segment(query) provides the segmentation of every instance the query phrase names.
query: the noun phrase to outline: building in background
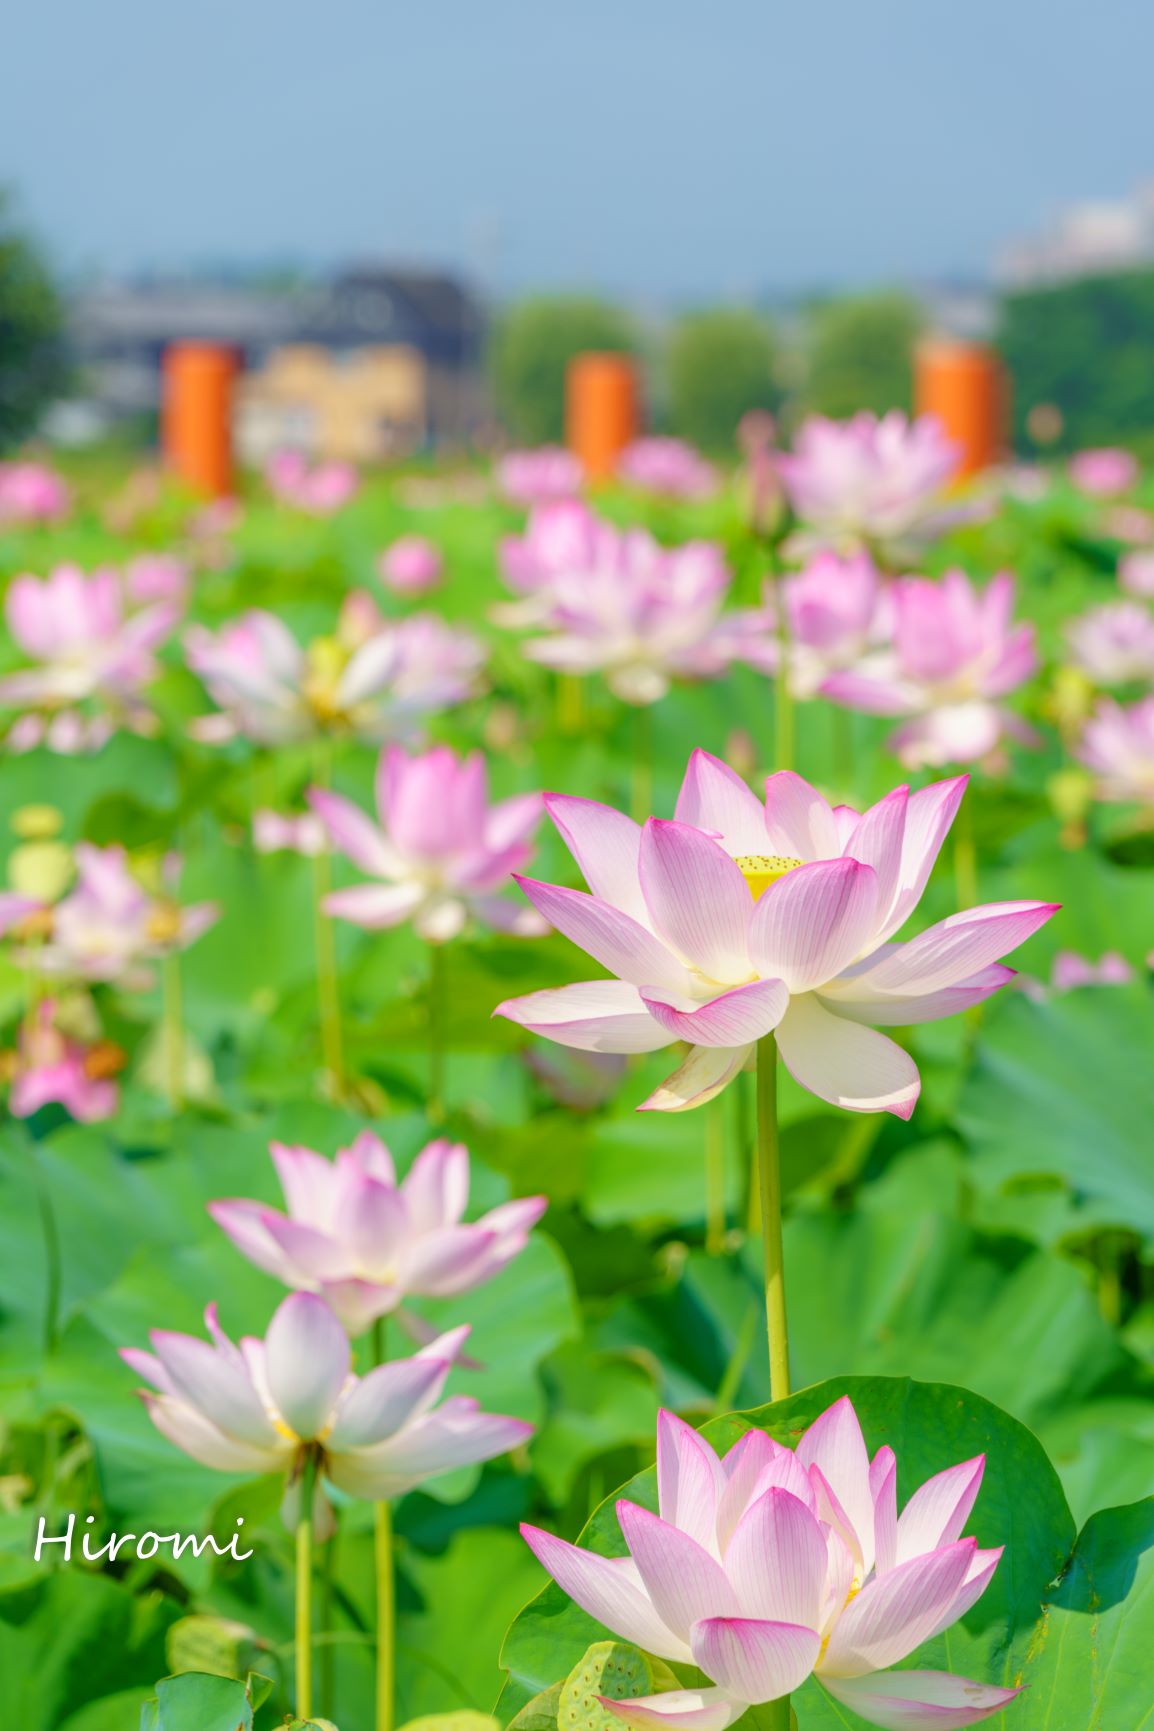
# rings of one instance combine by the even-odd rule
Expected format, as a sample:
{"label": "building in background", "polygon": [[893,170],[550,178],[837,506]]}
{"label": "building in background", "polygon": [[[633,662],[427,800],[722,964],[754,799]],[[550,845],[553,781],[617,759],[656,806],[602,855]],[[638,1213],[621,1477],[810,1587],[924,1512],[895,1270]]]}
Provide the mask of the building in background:
{"label": "building in background", "polygon": [[260,461],[277,449],[291,447],[314,456],[368,461],[469,439],[488,415],[483,368],[484,314],[479,302],[461,282],[444,274],[367,264],[346,270],[327,282],[282,290],[221,284],[156,282],[92,288],[74,296],[70,311],[72,350],[84,388],[81,401],[67,406],[73,418],[103,432],[156,414],[160,404],[162,355],[177,341],[212,341],[235,348],[243,366],[236,407],[238,449],[247,460]]}
{"label": "building in background", "polygon": [[1068,207],[1038,236],[1022,240],[1005,249],[995,268],[998,280],[1010,288],[1027,288],[1106,274],[1154,263],[1154,183],[1147,183],[1128,199],[1078,203]]}

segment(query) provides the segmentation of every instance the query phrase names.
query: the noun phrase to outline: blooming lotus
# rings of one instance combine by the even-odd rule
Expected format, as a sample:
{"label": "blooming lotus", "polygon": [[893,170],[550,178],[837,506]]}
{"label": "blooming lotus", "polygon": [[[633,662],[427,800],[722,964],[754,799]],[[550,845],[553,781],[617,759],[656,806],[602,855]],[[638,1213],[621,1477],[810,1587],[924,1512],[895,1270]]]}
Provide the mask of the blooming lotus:
{"label": "blooming lotus", "polygon": [[697,1666],[709,1684],[638,1699],[602,1699],[602,1706],[633,1725],[723,1731],[750,1708],[786,1697],[813,1673],[830,1696],[870,1723],[896,1731],[949,1731],[983,1720],[1007,1705],[1019,1692],[936,1671],[889,1669],[950,1626],[981,1598],[1003,1553],[962,1536],[983,1478],[984,1456],[932,1476],[897,1513],[895,1454],[883,1445],[871,1460],[852,1403],[844,1396],[808,1427],[792,1451],[751,1429],[720,1459],[704,1438],[670,1413],[659,1415],[657,1441],[658,1514],[622,1498],[615,1508],[628,1555],[608,1559],[527,1525],[520,1529],[539,1560],[569,1597],[613,1633],[666,1661]]}
{"label": "blooming lotus", "polygon": [[345,600],[335,633],[302,646],[276,614],[256,609],[214,632],[198,625],[186,633],[187,661],[220,709],[221,715],[207,717],[197,730],[203,738],[222,739],[239,734],[265,745],[305,740],[328,734],[350,734],[369,740],[410,731],[421,717],[469,696],[484,660],[484,648],[471,634],[451,629],[433,615],[416,615],[396,625],[384,621],[367,595],[358,594]]}
{"label": "blooming lotus", "polygon": [[893,645],[864,656],[855,668],[832,675],[821,687],[824,694],[847,707],[883,715],[910,716],[888,742],[907,767],[971,763],[988,756],[1007,735],[1025,743],[1037,743],[1033,732],[1000,701],[1024,683],[1037,668],[1034,627],[1027,623],[1012,625],[1014,582],[1010,574],[999,574],[980,592],[960,570],[950,570],[939,581],[911,576],[893,584]]}
{"label": "blooming lotus", "polygon": [[440,551],[423,536],[409,535],[400,538],[391,544],[381,556],[378,567],[382,581],[398,595],[423,595],[437,586],[443,574],[443,562]]}
{"label": "blooming lotus", "polygon": [[1081,762],[1094,772],[1096,797],[1106,802],[1135,803],[1154,810],[1154,694],[1130,706],[1122,706],[1109,698],[1100,701],[1085,728],[1076,755]]}
{"label": "blooming lotus", "polygon": [[326,828],[313,811],[288,814],[265,808],[254,811],[252,822],[252,837],[255,850],[259,853],[292,852],[305,857],[315,857],[328,850],[328,838]]}
{"label": "blooming lotus", "polygon": [[538,448],[511,452],[501,458],[497,466],[496,475],[498,488],[507,499],[516,504],[534,506],[545,502],[569,499],[581,491],[584,480],[583,466],[575,455],[562,447],[544,446]]}
{"label": "blooming lotus", "polygon": [[1097,962],[1074,951],[1062,950],[1055,955],[1052,965],[1050,983],[1054,991],[1063,992],[1087,986],[1113,986],[1131,984],[1135,977],[1135,971],[1129,962],[1117,951],[1106,951]]}
{"label": "blooming lotus", "polygon": [[719,548],[710,542],[695,542],[665,550],[644,530],[623,531],[598,522],[587,562],[568,564],[552,576],[546,620],[550,634],[526,642],[525,654],[559,672],[580,674],[602,671],[612,692],[626,702],[644,706],[663,698],[675,678],[714,678],[747,648],[744,616],[722,617],[732,578]]}
{"label": "blooming lotus", "polygon": [[98,1036],[90,1002],[69,1006],[70,1015],[52,998],[43,998],[22,1025],[15,1053],[6,1055],[10,1080],[9,1110],[17,1119],[30,1116],[48,1104],[60,1104],[76,1122],[98,1122],[115,1116],[119,1103],[119,1090],[115,1077],[125,1062],[123,1051]]}
{"label": "blooming lotus", "polygon": [[1154,596],[1154,551],[1131,551],[1120,560],[1118,573],[1120,586],[1131,594],[1148,598]]}
{"label": "blooming lotus", "polygon": [[515,1419],[482,1412],[473,1398],[452,1397],[436,1405],[469,1329],[450,1330],[408,1359],[381,1365],[361,1378],[352,1373],[350,1345],[343,1326],[321,1297],[300,1291],[287,1297],[276,1310],[264,1340],[245,1337],[238,1347],[222,1332],[211,1304],[205,1317],[212,1344],[190,1335],[152,1331],[153,1353],[127,1348],[120,1355],[156,1392],[141,1393],[150,1416],[160,1434],[204,1466],[234,1473],[292,1472],[308,1451],[319,1455],[319,1471],[333,1486],[355,1497],[378,1500],[402,1495],[421,1482],[453,1468],[494,1458],[526,1439],[533,1427]]}
{"label": "blooming lotus", "polygon": [[537,504],[531,512],[523,535],[503,537],[497,553],[503,579],[518,598],[514,603],[499,604],[492,612],[497,621],[514,627],[540,623],[549,617],[557,581],[568,573],[588,571],[596,566],[602,526],[592,511],[579,499],[560,499]]}
{"label": "blooming lotus", "polygon": [[170,599],[138,607],[120,573],[108,567],[87,575],[74,565],[60,565],[46,579],[24,574],[13,579],[5,599],[5,617],[16,644],[35,665],[0,678],[0,704],[26,710],[9,733],[9,747],[23,751],[40,744],[63,753],[98,749],[119,726],[147,732],[153,724],[152,712],[140,696],[159,671],[154,651],[168,637],[179,619],[180,605]]}
{"label": "blooming lotus", "polygon": [[461,760],[446,746],[411,757],[400,747],[389,747],[381,754],[376,777],[377,824],[346,798],[322,789],[310,789],[310,804],[325,824],[332,846],[378,882],[336,890],[325,899],[325,911],[369,929],[382,929],[411,919],[422,938],[438,944],[458,936],[471,916],[492,927],[525,936],[541,935],[546,926],[521,905],[500,895],[513,869],[527,862],[543,808],[541,795],[534,792],[489,805],[485,759],[477,752]]}
{"label": "blooming lotus", "polygon": [[219,917],[219,908],[210,902],[181,907],[173,895],[181,864],[174,854],[164,864],[164,893],[154,896],[132,873],[125,850],[117,846],[101,848],[83,842],[75,847],[76,884],[50,911],[50,930],[42,943],[25,953],[28,965],[47,975],[132,986],[147,985],[151,979],[147,964],[195,942]]}
{"label": "blooming lotus", "polygon": [[941,508],[940,493],[956,469],[959,454],[936,419],[924,416],[912,422],[894,410],[880,418],[865,411],[844,422],[813,416],[800,427],[792,453],[777,457],[777,464],[794,510],[806,528],[795,544],[806,551],[822,546],[849,551],[865,546],[894,560],[921,547],[951,519]]}
{"label": "blooming lotus", "polygon": [[1138,479],[1139,469],[1137,461],[1131,453],[1117,448],[1100,448],[1081,451],[1071,458],[1069,466],[1070,478],[1079,490],[1093,497],[1112,497],[1130,489]]}
{"label": "blooming lotus", "polygon": [[547,1201],[541,1196],[509,1201],[467,1224],[463,1219],[469,1192],[469,1156],[464,1146],[439,1139],[426,1145],[399,1184],[391,1155],[379,1137],[365,1131],[332,1161],[306,1148],[273,1143],[270,1150],[286,1198],[287,1214],[248,1199],[209,1203],[209,1213],[250,1261],[290,1286],[320,1293],[352,1336],[413,1297],[446,1298],[469,1291],[493,1277],[522,1250]]}
{"label": "blooming lotus", "polygon": [[617,471],[620,479],[648,492],[673,498],[692,499],[708,498],[718,490],[717,472],[689,443],[673,437],[646,437],[633,442],[621,453]]}
{"label": "blooming lotus", "polygon": [[0,527],[10,524],[23,525],[32,523],[57,521],[66,516],[70,507],[70,497],[66,485],[57,473],[44,465],[26,462],[22,463],[0,463]]}
{"label": "blooming lotus", "polygon": [[1137,601],[1120,600],[1101,605],[1068,623],[1066,633],[1074,663],[1097,685],[1107,687],[1154,679],[1154,616]]}
{"label": "blooming lotus", "polygon": [[585,800],[548,794],[545,806],[587,880],[591,894],[523,878],[517,880],[541,914],[615,976],[542,991],[503,1003],[496,1012],[560,1044],[596,1051],[648,1052],[686,1041],[692,1049],[680,1067],[644,1104],[647,1109],[682,1110],[711,1100],[752,1059],[757,1041],[774,1031],[783,1061],[800,1085],[828,1102],[855,1111],[885,1110],[908,1119],[921,1087],[914,1059],[877,1029],[937,1020],[981,1002],[1013,976],[998,959],[1029,937],[1055,910],[1053,904],[1024,901],[983,905],[954,914],[907,942],[892,941],[916,907],[966,787],[964,776],[913,792],[901,786],[861,815],[845,805],[833,810],[817,790],[791,771],[769,776],[764,806],[728,766],[699,749],[690,760],[672,823],[650,818],[642,828],[613,809]]}
{"label": "blooming lotus", "polygon": [[272,492],[284,502],[313,515],[329,515],[346,505],[355,494],[359,484],[356,470],[347,463],[330,461],[311,465],[300,452],[288,450],[276,454],[265,466],[265,479]]}
{"label": "blooming lotus", "polygon": [[[785,649],[790,687],[798,698],[812,698],[831,674],[854,665],[865,655],[888,641],[892,625],[892,612],[888,592],[870,558],[863,552],[842,557],[828,550],[817,553],[802,570],[783,579],[779,585],[785,613]],[[776,673],[782,646],[770,633],[777,603],[772,591],[767,596],[767,634],[757,650],[758,664]]]}

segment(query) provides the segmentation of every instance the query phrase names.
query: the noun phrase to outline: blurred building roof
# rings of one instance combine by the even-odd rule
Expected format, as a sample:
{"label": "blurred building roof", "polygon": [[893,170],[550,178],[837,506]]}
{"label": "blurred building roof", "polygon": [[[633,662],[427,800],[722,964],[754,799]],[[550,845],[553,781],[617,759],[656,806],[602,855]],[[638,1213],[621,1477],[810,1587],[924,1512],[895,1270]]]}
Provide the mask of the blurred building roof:
{"label": "blurred building roof", "polygon": [[1023,287],[1069,280],[1154,263],[1154,183],[1147,183],[1126,199],[1077,203],[1060,212],[1041,233],[1007,247],[997,262],[996,275],[1006,286]]}

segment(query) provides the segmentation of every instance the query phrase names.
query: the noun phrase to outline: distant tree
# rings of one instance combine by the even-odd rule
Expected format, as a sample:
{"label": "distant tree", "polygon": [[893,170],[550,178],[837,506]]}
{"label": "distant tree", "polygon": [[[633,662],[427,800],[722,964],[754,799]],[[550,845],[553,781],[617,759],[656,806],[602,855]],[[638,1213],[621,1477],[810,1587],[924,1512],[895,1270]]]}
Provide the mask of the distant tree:
{"label": "distant tree", "polygon": [[514,438],[534,444],[559,440],[563,436],[565,372],[570,358],[585,350],[636,351],[636,339],[627,316],[611,304],[589,297],[540,297],[526,300],[511,308],[498,322],[492,343],[491,362],[497,411],[505,427]]}
{"label": "distant tree", "polygon": [[1135,270],[1006,295],[1001,306],[999,344],[1011,377],[1016,438],[1030,438],[1030,412],[1043,404],[1059,410],[1057,449],[1066,450],[1125,441],[1154,431],[1154,270]]}
{"label": "distant tree", "polygon": [[894,408],[911,409],[913,351],[925,320],[916,302],[901,293],[887,292],[836,300],[815,308],[810,315],[807,348],[807,381],[803,392],[806,409],[841,419],[863,409],[881,413]]}
{"label": "distant tree", "polygon": [[673,329],[667,353],[668,416],[671,430],[709,452],[732,452],[738,423],[748,410],[773,408],[776,398],[773,379],[775,350],[767,322],[751,311],[720,308],[686,316]]}
{"label": "distant tree", "polygon": [[10,449],[34,431],[45,409],[67,386],[62,307],[47,270],[34,246],[17,226],[10,196],[0,187],[0,451]]}

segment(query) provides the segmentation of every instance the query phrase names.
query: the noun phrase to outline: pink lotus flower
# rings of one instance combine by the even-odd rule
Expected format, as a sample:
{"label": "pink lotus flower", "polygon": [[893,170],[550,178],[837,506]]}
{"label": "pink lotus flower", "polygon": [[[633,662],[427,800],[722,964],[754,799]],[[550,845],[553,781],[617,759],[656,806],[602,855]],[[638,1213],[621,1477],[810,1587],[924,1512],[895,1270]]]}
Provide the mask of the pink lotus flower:
{"label": "pink lotus flower", "polygon": [[716,493],[719,483],[716,471],[689,443],[673,437],[648,437],[634,441],[623,452],[618,463],[618,477],[627,483],[654,494],[672,498],[703,499]]}
{"label": "pink lotus flower", "polygon": [[[710,542],[692,542],[675,549],[664,549],[644,530],[621,531],[598,522],[589,561],[553,572],[544,622],[551,634],[526,642],[525,655],[559,672],[579,674],[602,671],[612,692],[624,701],[644,707],[666,695],[674,678],[714,678],[750,648],[749,622],[744,615],[722,616],[732,579],[719,548]],[[755,625],[764,626],[759,613]]]}
{"label": "pink lotus flower", "polygon": [[157,1393],[141,1393],[154,1425],[169,1441],[203,1465],[231,1473],[290,1472],[308,1447],[319,1451],[319,1473],[332,1485],[354,1497],[377,1500],[400,1496],[419,1483],[455,1467],[491,1459],[524,1441],[533,1427],[514,1419],[480,1412],[476,1400],[454,1396],[436,1405],[469,1328],[454,1329],[408,1359],[384,1364],[360,1378],[352,1373],[350,1347],[344,1329],[323,1298],[300,1291],[287,1297],[276,1310],[264,1340],[247,1337],[236,1347],[218,1325],[214,1305],[205,1314],[213,1345],[184,1334],[152,1331],[153,1353],[126,1348],[120,1355]]}
{"label": "pink lotus flower", "polygon": [[[157,897],[149,893],[131,872],[125,850],[117,846],[102,848],[81,842],[76,848],[77,884],[52,910],[51,932],[47,940],[26,955],[27,964],[45,975],[146,987],[152,978],[147,964],[193,943],[221,916],[218,906],[208,902],[180,908],[171,892]],[[168,891],[174,891],[180,868],[179,858],[172,854],[164,865]]]}
{"label": "pink lotus flower", "polygon": [[1124,707],[1109,699],[1101,699],[1086,727],[1075,756],[1095,774],[1095,794],[1101,800],[1114,803],[1134,803],[1154,809],[1154,694],[1135,704]]}
{"label": "pink lotus flower", "polygon": [[911,422],[897,410],[880,417],[864,412],[843,423],[815,416],[804,423],[795,439],[793,454],[779,456],[777,463],[795,511],[808,531],[796,541],[797,550],[826,546],[847,551],[866,546],[895,560],[922,547],[952,518],[941,511],[940,493],[956,469],[959,454],[935,419],[926,416]]}
{"label": "pink lotus flower", "polygon": [[950,1731],[985,1719],[1011,1702],[1019,1690],[982,1685],[946,1672],[889,1669],[956,1622],[981,1598],[1003,1553],[961,1536],[982,1483],[984,1456],[964,1462],[925,1481],[898,1515],[894,1450],[883,1445],[871,1461],[852,1402],[844,1396],[807,1428],[793,1451],[750,1429],[721,1459],[700,1435],[667,1411],[659,1415],[657,1441],[658,1514],[622,1498],[615,1507],[628,1555],[608,1559],[527,1525],[520,1529],[540,1562],[569,1597],[616,1635],[671,1663],[697,1666],[709,1684],[638,1699],[600,1701],[629,1725],[723,1731],[749,1709],[788,1696],[813,1673],[830,1696],[872,1724],[898,1731]]}
{"label": "pink lotus flower", "polygon": [[1066,631],[1073,662],[1097,685],[1107,687],[1154,679],[1154,619],[1148,610],[1137,602],[1120,600],[1097,607],[1067,624]]}
{"label": "pink lotus flower", "polygon": [[448,747],[441,746],[412,757],[396,746],[381,754],[376,780],[377,825],[346,798],[320,789],[310,790],[309,801],[326,826],[333,847],[378,881],[335,891],[325,899],[326,912],[372,930],[386,928],[410,919],[425,940],[439,944],[459,935],[470,915],[487,925],[523,936],[538,936],[547,928],[528,909],[499,895],[513,870],[531,858],[532,840],[543,809],[540,793],[529,793],[489,806],[486,762],[478,752],[459,760]]}
{"label": "pink lotus flower", "polygon": [[442,579],[443,561],[439,550],[426,538],[416,535],[407,535],[393,542],[379,560],[378,569],[382,581],[395,592],[402,595],[421,595],[436,587]]}
{"label": "pink lotus flower", "polygon": [[1055,955],[1052,966],[1050,983],[1053,990],[1060,992],[1087,986],[1109,986],[1130,984],[1135,977],[1134,969],[1117,951],[1106,951],[1097,963],[1071,950],[1061,950]]}
{"label": "pink lotus flower", "polygon": [[[867,654],[888,642],[892,628],[892,608],[887,590],[868,555],[860,553],[843,557],[826,550],[815,554],[803,570],[781,581],[787,625],[786,648],[790,687],[798,698],[813,698],[832,674],[853,666]],[[756,664],[775,674],[782,648],[774,632],[775,598],[771,589],[766,594],[766,633],[756,652]]]}
{"label": "pink lotus flower", "polygon": [[472,692],[485,657],[483,646],[470,634],[450,628],[433,615],[415,615],[397,624],[385,622],[368,595],[356,594],[345,599],[335,633],[302,646],[276,614],[256,609],[214,632],[195,625],[186,634],[187,660],[223,713],[204,719],[195,729],[201,737],[217,740],[240,734],[262,744],[278,744],[332,734],[350,734],[368,741],[411,732],[421,717],[462,700]]}
{"label": "pink lotus flower", "polygon": [[911,576],[892,585],[894,623],[892,647],[864,657],[856,668],[832,675],[822,686],[823,694],[848,707],[872,713],[912,717],[891,737],[890,744],[907,767],[971,763],[988,756],[1005,736],[1036,744],[1035,735],[1000,700],[1025,682],[1038,667],[1032,624],[1011,625],[1014,583],[1008,573],[997,576],[980,592],[961,571],[951,570],[938,581]]}
{"label": "pink lotus flower", "polygon": [[0,463],[0,526],[59,521],[67,515],[70,508],[69,492],[61,477],[47,466],[31,462],[18,463]]}
{"label": "pink lotus flower", "polygon": [[9,744],[23,751],[43,742],[62,753],[98,748],[119,725],[148,732],[154,717],[140,695],[160,671],[153,651],[173,632],[181,610],[172,600],[135,608],[124,580],[114,569],[100,569],[88,575],[74,565],[61,565],[43,580],[27,574],[14,578],[5,597],[5,613],[12,637],[35,665],[0,678],[0,704],[28,709],[10,733]]}
{"label": "pink lotus flower", "polygon": [[522,878],[517,880],[541,914],[615,976],[543,991],[502,1003],[496,1012],[560,1044],[596,1051],[649,1052],[686,1040],[692,1049],[680,1068],[644,1103],[645,1109],[682,1110],[711,1100],[751,1060],[757,1041],[774,1030],[783,1061],[802,1087],[843,1109],[911,1115],[921,1085],[915,1061],[876,1027],[904,1026],[949,1016],[982,1001],[1012,976],[998,959],[1026,939],[1056,911],[1051,903],[989,903],[951,916],[908,942],[891,942],[916,907],[965,789],[965,776],[911,793],[901,786],[861,816],[847,806],[833,810],[815,789],[790,771],[768,777],[764,807],[728,765],[698,750],[691,756],[672,823],[650,818],[642,829],[618,812],[590,801],[548,794],[546,808],[589,883],[591,894]]}
{"label": "pink lotus flower", "polygon": [[291,852],[307,857],[314,857],[326,851],[328,846],[327,832],[321,820],[312,812],[286,814],[267,809],[261,809],[253,812],[252,827],[253,846],[258,853]]}
{"label": "pink lotus flower", "polygon": [[499,1205],[471,1224],[463,1221],[470,1183],[469,1156],[463,1145],[437,1140],[424,1147],[399,1185],[391,1155],[379,1137],[365,1131],[332,1161],[306,1148],[272,1144],[271,1152],[287,1202],[287,1215],[250,1199],[210,1202],[209,1213],[248,1259],[287,1285],[320,1293],[353,1337],[413,1297],[448,1298],[471,1290],[491,1279],[525,1248],[529,1233],[546,1208],[546,1197],[529,1197]]}
{"label": "pink lotus flower", "polygon": [[28,1118],[47,1104],[59,1104],[78,1122],[98,1122],[115,1116],[119,1103],[119,1090],[114,1077],[123,1060],[119,1051],[98,1040],[85,1040],[59,1026],[55,1000],[42,999],[21,1029],[12,1074],[9,1109],[15,1118]]}
{"label": "pink lotus flower", "polygon": [[1118,573],[1120,586],[1130,594],[1147,598],[1154,597],[1154,551],[1135,551],[1126,555],[1120,560]]}
{"label": "pink lotus flower", "polygon": [[282,501],[311,514],[320,516],[332,514],[348,503],[357,492],[359,484],[356,470],[347,463],[331,461],[311,465],[299,451],[287,450],[275,455],[266,465],[265,478],[270,490]]}
{"label": "pink lotus flower", "polygon": [[1131,453],[1117,448],[1102,448],[1082,451],[1071,458],[1069,466],[1070,479],[1079,490],[1093,497],[1111,497],[1126,491],[1134,485],[1140,473],[1137,461]]}
{"label": "pink lotus flower", "polygon": [[597,565],[604,527],[581,500],[565,499],[538,504],[531,513],[523,536],[505,536],[499,544],[498,557],[504,582],[520,599],[510,604],[499,604],[492,613],[499,622],[514,627],[539,624],[548,619],[559,580],[591,570]]}
{"label": "pink lotus flower", "polygon": [[184,561],[165,554],[143,554],[129,561],[124,570],[124,593],[131,603],[143,605],[158,602],[167,602],[183,610],[187,600],[189,585],[189,570]]}
{"label": "pink lotus flower", "polygon": [[584,483],[584,471],[580,460],[572,453],[562,447],[545,446],[533,449],[510,452],[499,461],[496,472],[498,489],[514,504],[533,506],[549,502],[571,499],[580,492]]}

